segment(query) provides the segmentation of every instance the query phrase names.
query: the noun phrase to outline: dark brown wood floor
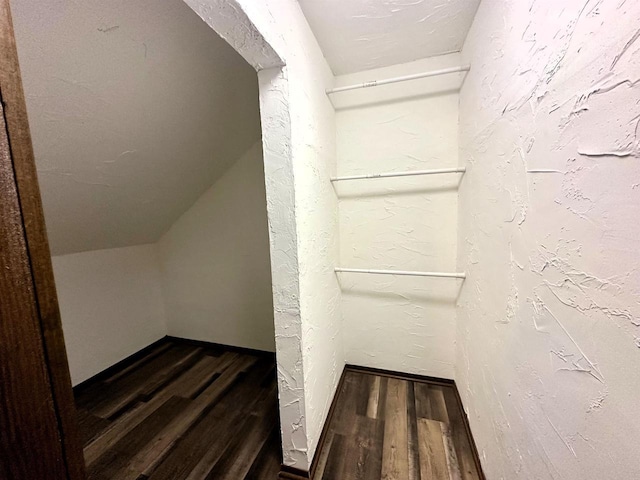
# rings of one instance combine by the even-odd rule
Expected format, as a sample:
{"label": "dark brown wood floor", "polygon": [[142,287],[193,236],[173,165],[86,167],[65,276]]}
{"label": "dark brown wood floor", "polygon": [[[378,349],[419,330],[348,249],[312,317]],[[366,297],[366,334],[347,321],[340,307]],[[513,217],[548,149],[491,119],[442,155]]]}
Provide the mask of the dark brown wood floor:
{"label": "dark brown wood floor", "polygon": [[77,392],[76,401],[89,479],[102,480],[147,480],[214,479],[218,480],[277,479],[281,460],[274,356],[239,353],[216,347],[203,347],[172,342],[164,342],[157,345],[142,358],[108,377]]}
{"label": "dark brown wood floor", "polygon": [[328,428],[326,439],[319,455],[315,480],[478,480],[482,478],[476,469],[475,455],[466,432],[463,416],[453,385],[429,383],[377,375],[347,369],[336,403],[334,413]]}
{"label": "dark brown wood floor", "polygon": [[[149,349],[143,357],[76,391],[76,401],[89,479],[102,480],[200,480],[278,479],[281,457],[274,356],[241,353],[214,346],[198,346],[172,341],[164,341]],[[316,480],[481,480],[453,386],[372,374],[347,368],[323,445],[317,453]]]}

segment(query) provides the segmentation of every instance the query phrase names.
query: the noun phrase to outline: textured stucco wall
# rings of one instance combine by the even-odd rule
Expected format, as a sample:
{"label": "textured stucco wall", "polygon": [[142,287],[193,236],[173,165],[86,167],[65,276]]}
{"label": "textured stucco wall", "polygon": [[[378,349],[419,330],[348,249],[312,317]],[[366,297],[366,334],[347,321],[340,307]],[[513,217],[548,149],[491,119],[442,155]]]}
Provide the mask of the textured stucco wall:
{"label": "textured stucco wall", "polygon": [[[276,318],[276,338],[281,401],[281,409],[287,416],[282,425],[285,463],[305,470],[310,464],[344,364],[344,354],[341,330],[340,288],[333,270],[339,254],[337,199],[329,179],[336,170],[335,133],[335,112],[325,92],[333,83],[333,76],[297,2],[292,0],[276,0],[260,2],[242,1],[249,16],[286,62],[286,66],[282,73],[287,83],[270,71],[263,71],[259,76],[261,91],[262,108],[263,136],[269,134],[269,124],[282,123],[283,118],[290,119],[290,152],[294,187],[300,319],[299,325],[284,323],[281,330]],[[269,211],[271,231],[286,228],[287,222],[272,223],[271,214],[277,219],[288,205],[282,204],[278,191],[287,192],[289,180],[273,170],[273,162],[269,162],[272,170],[266,172],[268,202],[274,201]],[[265,149],[274,149],[277,138],[264,138]],[[283,392],[289,392],[290,401],[283,401]],[[270,183],[270,173],[276,173],[276,182]],[[288,105],[288,111],[283,112],[283,105]]]}
{"label": "textured stucco wall", "polygon": [[261,143],[256,143],[231,166],[224,175],[201,196],[192,207],[179,218],[157,244],[161,262],[163,291],[167,320],[167,334],[180,337],[271,351],[275,350],[267,220]]}
{"label": "textured stucco wall", "polygon": [[337,199],[328,178],[335,172],[335,113],[324,91],[333,84],[333,76],[297,2],[293,0],[271,0],[260,2],[249,0],[185,0],[213,28],[217,31],[258,70],[271,260],[283,451],[285,464],[305,470],[309,467],[344,364],[341,330],[340,290],[333,268],[339,257]]}
{"label": "textured stucco wall", "polygon": [[463,59],[472,65],[460,95],[460,162],[468,168],[459,191],[459,268],[468,271],[459,302],[457,379],[488,479],[562,479],[567,480],[640,478],[638,443],[640,436],[640,255],[636,244],[640,234],[640,121],[640,3],[631,1],[548,1],[484,0],[463,49]]}
{"label": "textured stucco wall", "polygon": [[78,384],[166,335],[165,314],[161,289],[161,281],[159,261],[155,244],[95,251],[52,257],[53,266],[60,307],[66,347],[73,385]]}
{"label": "textured stucco wall", "polygon": [[263,141],[265,176],[271,257],[272,283],[279,394],[281,432],[284,461],[303,469],[308,465],[304,394],[304,380],[302,366],[302,336],[298,250],[298,238],[296,224],[293,161],[291,150],[291,119],[289,111],[287,69],[272,68],[258,73],[263,131]]}
{"label": "textured stucco wall", "polygon": [[[334,184],[339,197],[340,241],[340,265],[345,267],[454,272],[456,267],[457,189],[461,174],[342,181]],[[336,111],[338,176],[458,167],[458,89],[461,83],[462,73],[331,95]],[[455,354],[455,303],[462,281],[452,279],[340,273],[343,292],[345,350],[348,363],[453,379]],[[456,66],[461,62],[458,53],[336,78],[336,86],[345,85]]]}

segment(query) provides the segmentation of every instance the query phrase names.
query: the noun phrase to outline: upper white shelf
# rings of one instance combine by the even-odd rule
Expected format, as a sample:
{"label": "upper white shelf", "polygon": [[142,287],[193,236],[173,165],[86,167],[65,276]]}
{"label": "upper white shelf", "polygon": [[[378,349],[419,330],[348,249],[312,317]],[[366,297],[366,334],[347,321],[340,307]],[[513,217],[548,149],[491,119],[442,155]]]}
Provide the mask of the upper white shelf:
{"label": "upper white shelf", "polygon": [[402,177],[409,176],[428,175],[454,173],[462,173],[466,172],[466,167],[460,167],[458,168],[449,168],[425,170],[420,170],[400,172],[391,172],[375,174],[369,174],[333,177],[331,179],[332,182],[348,180],[373,179],[376,178]]}
{"label": "upper white shelf", "polygon": [[374,80],[352,85],[327,89],[325,93],[330,94],[337,93],[351,90],[374,87],[384,85],[406,81],[460,72],[465,72],[470,70],[470,66],[459,66],[442,69],[414,74],[379,80]]}

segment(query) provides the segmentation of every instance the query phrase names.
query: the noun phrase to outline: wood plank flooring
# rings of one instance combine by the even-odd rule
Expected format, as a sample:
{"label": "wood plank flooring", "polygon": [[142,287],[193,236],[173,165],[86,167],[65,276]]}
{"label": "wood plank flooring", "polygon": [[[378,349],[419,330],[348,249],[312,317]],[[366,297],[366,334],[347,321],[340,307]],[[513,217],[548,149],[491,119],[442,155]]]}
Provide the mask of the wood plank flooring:
{"label": "wood plank flooring", "polygon": [[197,346],[167,340],[158,344],[137,361],[76,393],[76,403],[89,480],[177,480],[184,479],[275,480],[280,469],[281,458],[274,356],[240,353],[219,347]]}
{"label": "wood plank flooring", "polygon": [[[243,353],[216,346],[200,346],[167,339],[145,351],[145,355],[125,367],[110,370],[107,376],[76,391],[76,402],[89,480],[277,480],[281,457],[274,356]],[[354,370],[350,366],[345,372],[324,443],[317,453],[315,480],[484,480],[476,468],[474,453],[467,436],[463,417],[453,385],[435,384]]]}
{"label": "wood plank flooring", "polygon": [[463,414],[459,406],[453,385],[430,383],[347,369],[341,389],[338,393],[333,416],[327,430],[326,438],[318,456],[318,462],[314,480],[480,480],[484,478],[477,470],[474,451],[467,436]]}

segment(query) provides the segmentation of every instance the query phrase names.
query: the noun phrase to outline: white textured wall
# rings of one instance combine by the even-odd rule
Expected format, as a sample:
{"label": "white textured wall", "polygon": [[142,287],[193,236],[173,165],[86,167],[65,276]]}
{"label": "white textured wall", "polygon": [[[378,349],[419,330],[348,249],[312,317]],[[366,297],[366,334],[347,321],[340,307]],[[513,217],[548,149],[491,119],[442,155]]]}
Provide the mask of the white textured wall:
{"label": "white textured wall", "polygon": [[257,143],[246,152],[172,226],[158,243],[162,271],[163,293],[167,318],[167,334],[180,337],[270,351],[275,349],[269,247],[262,153],[261,145]]}
{"label": "white textured wall", "polygon": [[460,162],[469,168],[460,188],[459,267],[469,273],[459,302],[457,379],[488,479],[588,480],[640,478],[638,447],[640,439],[640,257],[636,243],[640,235],[640,82],[640,3],[625,0],[597,1],[535,2],[484,0],[462,51],[472,68],[461,92]]}
{"label": "white textured wall", "polygon": [[302,359],[302,330],[300,306],[298,243],[295,208],[295,198],[288,77],[288,71],[281,56],[271,44],[273,38],[280,39],[279,30],[271,24],[272,18],[266,3],[251,4],[233,0],[184,0],[213,29],[235,48],[258,72],[266,197],[268,219],[274,320],[276,343],[282,449],[285,463],[303,469],[309,467],[304,394],[304,381]]}
{"label": "white textured wall", "polygon": [[[281,427],[291,430],[291,444],[285,445],[284,462],[302,469],[308,468],[317,448],[317,444],[345,362],[341,331],[340,288],[333,270],[339,255],[337,199],[329,178],[336,173],[335,112],[324,90],[332,85],[333,76],[296,0],[268,2],[271,15],[268,28],[283,35],[279,41],[273,41],[287,63],[285,70],[288,83],[288,98],[291,127],[291,150],[293,169],[300,300],[300,336],[301,357],[287,365],[279,364],[280,384],[290,384],[283,388],[300,388],[299,378],[289,377],[290,373],[302,367],[303,381],[303,411]],[[290,343],[289,333],[284,329],[276,332],[276,341],[282,341],[285,345]],[[301,441],[299,432],[305,432],[306,442]]]}
{"label": "white textured wall", "polygon": [[[346,267],[455,272],[457,221],[457,187],[461,177],[458,173],[444,175],[343,181],[335,184],[340,200],[340,265]],[[338,167],[338,175],[366,174],[458,167],[458,89],[461,82],[460,73],[445,76],[335,94]],[[461,284],[460,280],[418,277],[401,277],[342,273],[344,330],[347,363],[453,379],[455,354],[455,302]],[[452,54],[336,78],[336,86],[417,73],[459,65],[459,54]]]}
{"label": "white textured wall", "polygon": [[284,68],[270,68],[259,72],[261,111],[271,251],[274,307],[284,463],[302,469],[309,467],[344,364],[341,330],[340,289],[333,268],[338,258],[338,233],[337,200],[328,178],[335,172],[335,117],[333,107],[324,92],[333,82],[333,76],[297,2],[293,0],[271,0],[260,2],[249,0],[186,0],[210,26],[224,33],[225,38],[260,71],[265,63],[271,66],[278,65],[278,56],[287,64]]}
{"label": "white textured wall", "polygon": [[165,336],[165,322],[159,264],[155,245],[140,246],[94,251],[53,257],[53,266],[72,381],[76,385]]}
{"label": "white textured wall", "polygon": [[[286,415],[282,425],[285,463],[306,470],[312,459],[345,362],[341,331],[340,288],[333,270],[338,260],[338,230],[337,199],[329,180],[336,168],[335,135],[335,112],[324,91],[333,84],[333,76],[296,1],[273,1],[260,5],[247,1],[247,12],[254,18],[259,29],[268,32],[267,38],[273,37],[273,45],[286,61],[284,74],[288,84],[286,93],[272,82],[270,73],[261,74],[261,97],[265,94],[270,98],[282,95],[288,105],[287,115],[291,124],[291,153],[293,173],[299,283],[300,330],[291,324],[276,325],[276,342],[283,342],[276,348],[279,356],[280,391],[296,392],[290,402],[283,403]],[[278,108],[265,112],[263,104],[263,126],[267,114],[272,122],[279,117]],[[278,198],[277,189],[286,187],[272,184],[273,198]],[[272,228],[286,228],[285,224],[271,224]],[[282,208],[277,201],[271,210]],[[284,355],[288,356],[286,364],[280,361]]]}
{"label": "white textured wall", "polygon": [[335,112],[325,92],[333,84],[333,76],[297,3],[290,0],[279,16],[279,25],[286,24],[287,18],[296,19],[285,38],[291,50],[287,57],[292,128],[292,146],[295,187],[295,211],[298,233],[298,254],[300,270],[300,301],[302,325],[302,357],[304,376],[306,425],[308,442],[307,455],[309,463],[314,456],[320,435],[345,363],[342,328],[341,291],[334,269],[338,262],[339,250],[338,201],[329,178],[336,174]]}

